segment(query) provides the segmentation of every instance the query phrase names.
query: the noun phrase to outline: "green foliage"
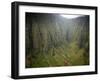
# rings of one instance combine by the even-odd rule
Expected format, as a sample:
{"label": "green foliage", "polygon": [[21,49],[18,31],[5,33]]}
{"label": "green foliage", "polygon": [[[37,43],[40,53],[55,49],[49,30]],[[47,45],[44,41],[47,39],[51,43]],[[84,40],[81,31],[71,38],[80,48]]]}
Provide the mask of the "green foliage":
{"label": "green foliage", "polygon": [[68,49],[67,47],[68,56],[70,60],[70,63],[73,65],[84,65],[85,63],[84,55],[85,51],[84,48],[79,48],[78,43],[76,42],[72,42],[71,44],[70,42]]}

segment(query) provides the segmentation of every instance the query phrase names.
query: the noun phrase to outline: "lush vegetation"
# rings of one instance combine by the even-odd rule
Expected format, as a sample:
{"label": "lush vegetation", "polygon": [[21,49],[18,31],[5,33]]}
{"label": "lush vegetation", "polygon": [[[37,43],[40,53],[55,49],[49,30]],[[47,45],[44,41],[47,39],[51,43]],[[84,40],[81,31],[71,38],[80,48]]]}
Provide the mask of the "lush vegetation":
{"label": "lush vegetation", "polygon": [[52,14],[34,13],[26,13],[26,27],[25,32],[26,30],[25,36],[26,36],[25,40],[26,50],[26,68],[41,67],[49,67],[60,66],[64,66],[89,65],[89,16],[85,15],[82,16],[74,19],[68,19],[61,16],[59,15],[61,14]]}

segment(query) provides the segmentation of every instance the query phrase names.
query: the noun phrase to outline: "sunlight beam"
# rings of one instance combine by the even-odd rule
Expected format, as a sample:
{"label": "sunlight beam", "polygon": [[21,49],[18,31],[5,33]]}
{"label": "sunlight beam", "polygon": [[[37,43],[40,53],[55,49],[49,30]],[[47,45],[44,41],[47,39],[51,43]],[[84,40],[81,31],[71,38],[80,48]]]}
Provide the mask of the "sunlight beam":
{"label": "sunlight beam", "polygon": [[82,15],[60,15],[63,17],[70,19],[72,19],[80,17]]}

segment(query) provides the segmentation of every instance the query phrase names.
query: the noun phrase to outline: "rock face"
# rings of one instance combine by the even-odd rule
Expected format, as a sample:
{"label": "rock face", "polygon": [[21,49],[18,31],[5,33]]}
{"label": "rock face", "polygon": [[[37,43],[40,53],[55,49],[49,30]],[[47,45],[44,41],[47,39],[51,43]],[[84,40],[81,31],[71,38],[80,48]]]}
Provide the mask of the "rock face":
{"label": "rock face", "polygon": [[[89,17],[88,15],[84,15],[80,17],[74,19],[70,19],[64,18],[59,14],[55,14],[33,13],[26,13],[26,24],[25,33],[26,39],[25,37],[26,53],[26,67],[38,67],[55,66],[72,65],[82,65],[89,64]],[[37,64],[33,61],[37,61],[38,63],[38,65],[35,65]],[[53,61],[53,62],[50,61],[51,57]],[[65,60],[68,60],[68,63],[65,62]],[[81,60],[80,63],[77,61]],[[30,56],[30,61],[29,59]],[[38,59],[41,58],[43,59]],[[43,57],[40,57],[41,56]],[[60,61],[62,62],[59,62]],[[75,62],[77,63],[74,63]]]}

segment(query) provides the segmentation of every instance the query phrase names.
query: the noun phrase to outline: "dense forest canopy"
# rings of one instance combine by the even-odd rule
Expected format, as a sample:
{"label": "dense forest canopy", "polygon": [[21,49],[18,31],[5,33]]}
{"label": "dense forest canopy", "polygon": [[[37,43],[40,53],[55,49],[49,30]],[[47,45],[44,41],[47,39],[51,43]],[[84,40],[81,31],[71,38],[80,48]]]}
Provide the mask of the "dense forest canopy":
{"label": "dense forest canopy", "polygon": [[61,14],[37,13],[26,13],[26,19],[25,38],[25,42],[26,48],[25,46],[26,52],[26,68],[41,67],[45,67],[62,66],[66,66],[83,65],[89,65],[89,16],[87,15],[82,15],[76,18],[70,19],[66,18],[61,16]]}

